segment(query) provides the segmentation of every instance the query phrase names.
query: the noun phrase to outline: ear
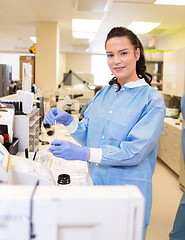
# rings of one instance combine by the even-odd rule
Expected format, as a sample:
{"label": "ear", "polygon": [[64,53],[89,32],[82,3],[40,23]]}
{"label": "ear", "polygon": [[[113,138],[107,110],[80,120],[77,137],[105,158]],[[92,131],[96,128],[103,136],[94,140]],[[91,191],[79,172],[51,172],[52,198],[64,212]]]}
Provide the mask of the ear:
{"label": "ear", "polygon": [[136,60],[137,62],[139,60],[140,56],[140,49],[138,47],[135,52]]}

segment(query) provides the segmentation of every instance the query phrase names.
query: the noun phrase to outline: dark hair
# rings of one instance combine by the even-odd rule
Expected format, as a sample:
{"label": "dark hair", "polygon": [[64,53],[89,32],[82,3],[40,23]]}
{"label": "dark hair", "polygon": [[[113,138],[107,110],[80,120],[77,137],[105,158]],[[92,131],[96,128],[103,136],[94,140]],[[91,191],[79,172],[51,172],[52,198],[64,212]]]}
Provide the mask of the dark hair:
{"label": "dark hair", "polygon": [[94,90],[94,94],[95,94],[100,90],[102,89],[102,86],[100,85],[98,86],[96,86]]}
{"label": "dark hair", "polygon": [[[145,58],[144,54],[144,50],[142,44],[137,36],[130,30],[124,27],[115,27],[111,29],[111,30],[108,34],[105,43],[105,47],[108,40],[115,37],[125,37],[125,36],[129,39],[135,50],[140,49],[140,57],[136,63],[136,72],[138,77],[140,78],[144,78],[147,84],[151,85],[152,77],[152,75],[151,74],[146,72]],[[109,83],[110,85],[114,83],[118,84],[119,89],[121,88],[120,84],[117,82],[117,78],[115,77],[113,77],[111,81]]]}

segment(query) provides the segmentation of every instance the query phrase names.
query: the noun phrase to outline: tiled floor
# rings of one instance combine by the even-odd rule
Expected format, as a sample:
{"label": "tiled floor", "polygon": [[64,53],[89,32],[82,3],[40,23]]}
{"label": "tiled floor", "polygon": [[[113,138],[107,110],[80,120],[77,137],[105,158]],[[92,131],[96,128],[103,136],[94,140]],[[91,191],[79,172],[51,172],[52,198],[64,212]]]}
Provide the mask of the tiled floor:
{"label": "tiled floor", "polygon": [[150,223],[147,233],[146,240],[169,240],[168,235],[172,228],[172,227],[179,203],[183,193],[179,187],[178,176],[171,170],[160,160],[158,158],[155,171],[153,178],[153,202]]}

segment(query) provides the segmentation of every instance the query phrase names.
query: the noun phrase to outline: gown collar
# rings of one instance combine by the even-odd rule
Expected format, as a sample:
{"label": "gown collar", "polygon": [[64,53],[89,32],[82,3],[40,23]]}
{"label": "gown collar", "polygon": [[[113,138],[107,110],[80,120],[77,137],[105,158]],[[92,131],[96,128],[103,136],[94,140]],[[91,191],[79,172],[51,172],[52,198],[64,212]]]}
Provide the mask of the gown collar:
{"label": "gown collar", "polygon": [[126,83],[124,86],[129,88],[140,87],[138,86],[148,85],[144,79],[144,78],[140,79],[139,80]]}
{"label": "gown collar", "polygon": [[[142,79],[140,79],[136,81],[129,82],[122,86],[122,90],[124,87],[131,88],[140,87],[141,86],[148,85],[143,77]],[[115,90],[116,92],[118,88],[116,84],[114,84]]]}

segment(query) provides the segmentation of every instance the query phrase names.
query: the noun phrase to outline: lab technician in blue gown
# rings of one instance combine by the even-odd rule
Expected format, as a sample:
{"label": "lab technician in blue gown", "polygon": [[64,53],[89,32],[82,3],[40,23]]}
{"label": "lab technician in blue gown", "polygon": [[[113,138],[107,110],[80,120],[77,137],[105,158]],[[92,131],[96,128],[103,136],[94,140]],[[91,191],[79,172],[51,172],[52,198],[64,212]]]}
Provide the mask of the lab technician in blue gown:
{"label": "lab technician in blue gown", "polygon": [[[91,103],[92,103],[93,99],[90,99],[82,108],[80,112],[80,118],[82,119],[84,117],[84,113]],[[94,94],[95,96],[97,92],[102,89],[102,86],[96,86],[94,90]]]}
{"label": "lab technician in blue gown", "polygon": [[[173,226],[173,228],[169,235],[170,240],[185,240],[185,192],[184,192],[181,199],[180,204],[177,211],[175,219]],[[184,119],[185,119],[185,91],[181,99],[181,111]],[[182,145],[183,149],[184,163],[185,161],[185,126],[184,124],[182,135]]]}
{"label": "lab technician in blue gown", "polygon": [[114,76],[107,86],[103,87],[96,95],[93,101],[84,114],[83,120],[79,122],[75,122],[73,117],[64,111],[52,108],[45,117],[44,122],[53,125],[56,121],[66,126],[72,136],[81,146],[76,145],[70,142],[58,140],[53,141],[50,150],[54,156],[63,158],[67,160],[77,160],[88,161],[89,172],[95,185],[123,185],[128,184],[133,185],[137,185],[143,194],[146,200],[145,207],[144,236],[149,223],[152,200],[152,176],[154,172],[156,162],[158,147],[158,141],[163,129],[163,123],[165,115],[165,107],[163,99],[159,92],[154,89],[150,86],[151,79],[151,75],[146,72],[144,53],[143,47],[137,36],[131,31],[123,27],[115,27],[108,33],[105,45],[108,65],[111,71]]}

